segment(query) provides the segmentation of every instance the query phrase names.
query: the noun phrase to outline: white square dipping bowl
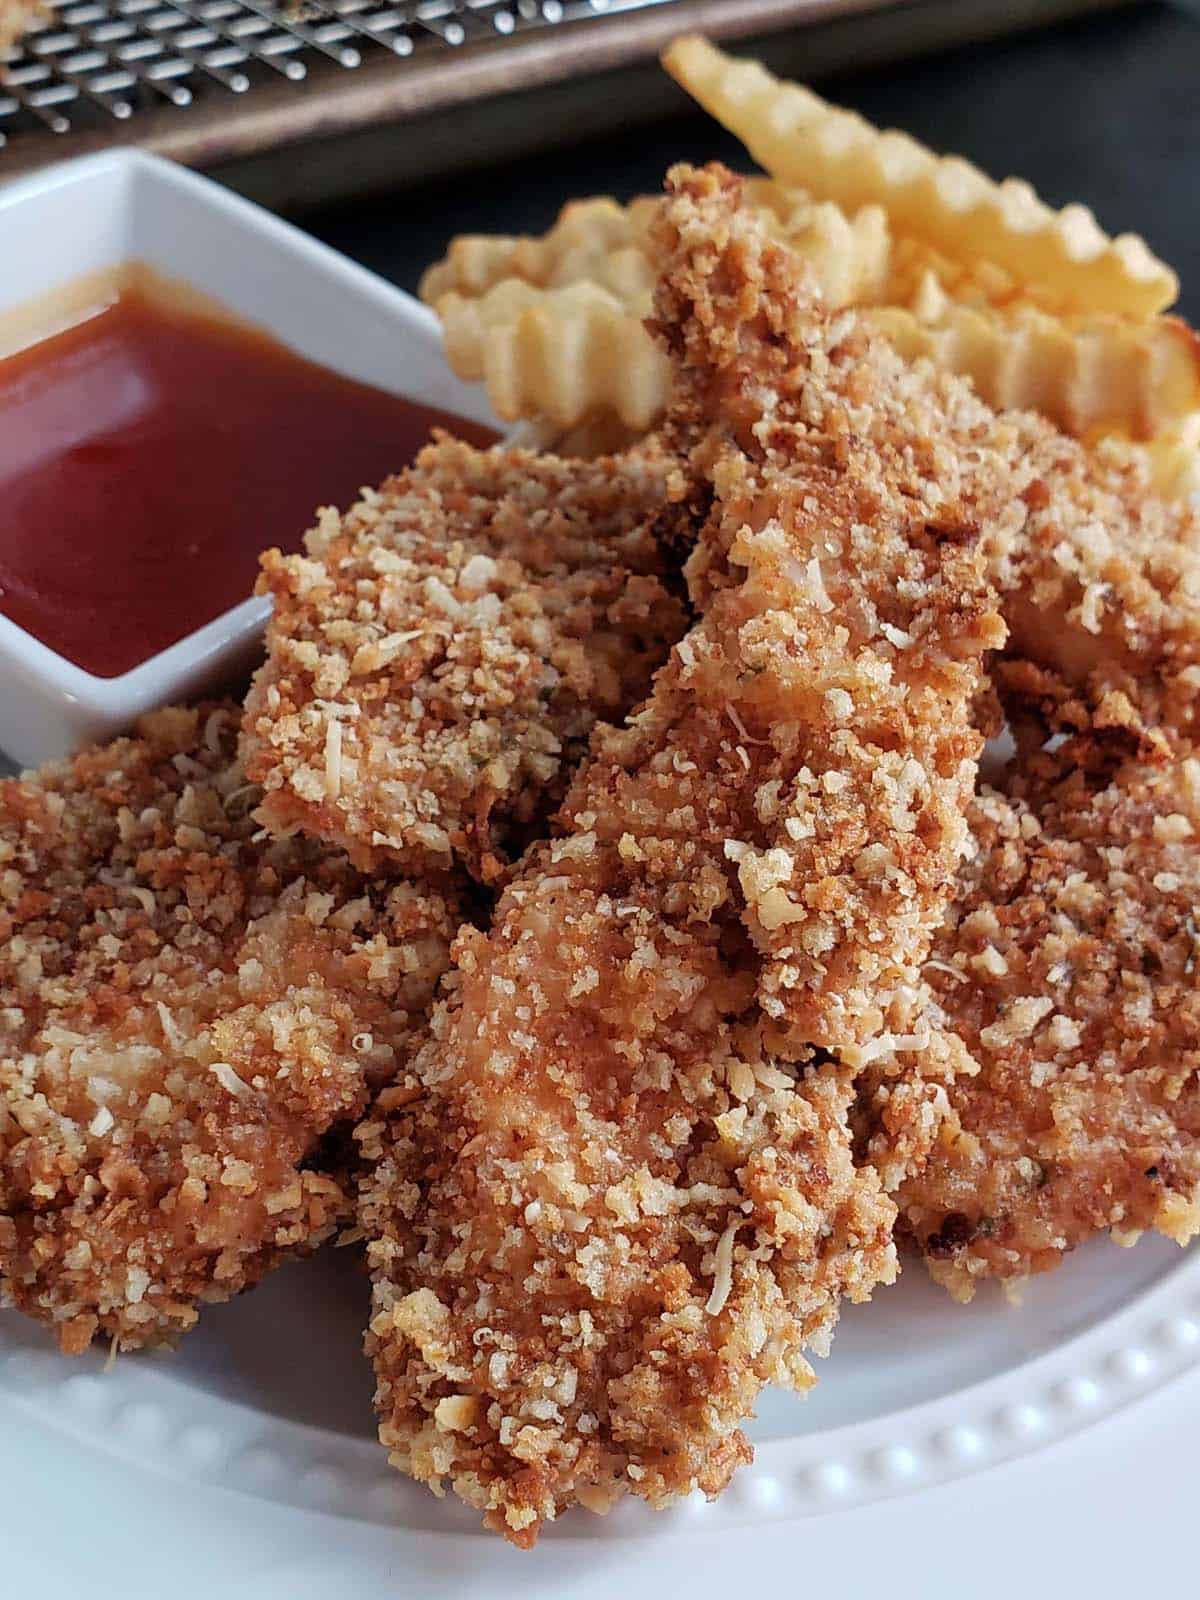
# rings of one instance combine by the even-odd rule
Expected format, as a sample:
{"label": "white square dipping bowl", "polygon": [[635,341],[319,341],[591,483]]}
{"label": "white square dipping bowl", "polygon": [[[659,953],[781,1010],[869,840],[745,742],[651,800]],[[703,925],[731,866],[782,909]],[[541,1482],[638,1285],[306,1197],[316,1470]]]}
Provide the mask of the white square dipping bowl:
{"label": "white square dipping bowl", "polygon": [[[260,208],[191,171],[138,151],[119,151],[68,162],[0,189],[0,315],[88,274],[136,258],[166,276],[185,280],[308,359],[362,382],[498,428],[481,392],[457,380],[444,362],[437,318],[415,299]],[[249,598],[120,677],[103,679],[80,669],[0,614],[0,749],[20,765],[31,765],[119,733],[145,710],[202,692],[250,669],[270,606],[266,598]]]}

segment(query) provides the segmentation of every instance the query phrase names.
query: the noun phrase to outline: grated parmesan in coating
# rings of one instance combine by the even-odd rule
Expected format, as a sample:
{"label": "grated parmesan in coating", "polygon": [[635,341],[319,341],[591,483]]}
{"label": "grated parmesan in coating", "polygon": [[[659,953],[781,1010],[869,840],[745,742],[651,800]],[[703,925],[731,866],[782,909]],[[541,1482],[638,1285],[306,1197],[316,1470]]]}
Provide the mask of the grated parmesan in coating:
{"label": "grated parmesan in coating", "polygon": [[[971,811],[977,849],[925,968],[930,982],[978,1069],[949,1085],[949,1119],[924,1168],[910,1175],[899,1191],[904,1228],[922,1250],[932,1275],[960,1299],[968,1299],[982,1280],[1014,1282],[1059,1264],[1064,1254],[1098,1231],[1122,1235],[1154,1228],[1181,1243],[1200,1231],[1200,991],[1194,975],[1193,909],[1200,897],[1200,866],[1190,840],[1200,815],[1183,763],[1155,768],[1122,758],[1103,728],[1084,743],[1028,753],[1012,769],[1003,792],[983,787]],[[1165,816],[1179,820],[1164,830],[1154,824]]]}
{"label": "grated parmesan in coating", "polygon": [[340,516],[329,510],[308,536],[305,556],[264,555],[261,586],[276,602],[267,635],[268,657],[247,700],[243,753],[249,775],[265,787],[258,817],[278,837],[300,829],[345,850],[365,868],[443,873],[461,864],[485,882],[501,877],[555,804],[598,716],[620,719],[647,691],[653,673],[684,628],[684,617],[651,525],[664,497],[668,458],[649,442],[621,457],[582,462],[513,449],[480,450],[443,436],[404,471]]}
{"label": "grated parmesan in coating", "polygon": [[78,1353],[102,1332],[117,1350],[170,1341],[194,1324],[201,1303],[229,1298],[289,1254],[319,1245],[347,1210],[347,1195],[315,1155],[327,1131],[361,1114],[373,1083],[397,1070],[446,962],[460,908],[453,887],[369,884],[340,856],[302,842],[259,839],[251,814],[254,801],[236,759],[239,710],[224,704],[162,711],[144,719],[135,735],[0,785],[0,1228],[0,1289],[10,1304],[55,1326],[63,1349]]}

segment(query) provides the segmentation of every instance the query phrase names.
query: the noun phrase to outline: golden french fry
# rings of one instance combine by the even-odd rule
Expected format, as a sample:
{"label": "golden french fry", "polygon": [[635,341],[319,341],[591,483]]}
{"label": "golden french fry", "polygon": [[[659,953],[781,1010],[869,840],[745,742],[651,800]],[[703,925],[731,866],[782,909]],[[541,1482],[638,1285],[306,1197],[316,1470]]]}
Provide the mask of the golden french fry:
{"label": "golden french fry", "polygon": [[575,427],[589,416],[611,410],[628,427],[643,431],[651,426],[666,404],[670,385],[669,363],[636,317],[607,289],[588,281],[548,290],[513,279],[504,279],[474,301],[452,292],[440,298],[437,308],[443,323],[446,352],[451,365],[463,379],[485,381],[493,408],[507,420],[536,415],[564,429]]}
{"label": "golden french fry", "polygon": [[991,261],[964,262],[935,249],[925,241],[905,235],[894,239],[890,261],[888,282],[882,300],[886,304],[915,305],[928,295],[932,286],[945,297],[965,305],[1003,308],[1017,302],[1037,305],[1051,314],[1062,314],[1052,294],[1038,283],[1018,283],[1010,273]]}
{"label": "golden french fry", "polygon": [[759,63],[729,57],[701,37],[676,39],[661,59],[672,76],[729,131],[739,138],[753,157],[782,184],[804,186],[814,198],[834,201],[845,211],[876,203],[885,209],[894,233],[908,234],[961,261],[992,263],[1021,284],[1038,283],[1055,310],[1149,316],[1170,306],[1179,291],[1176,276],[1133,234],[1109,239],[1086,208],[1075,204],[1054,212],[1022,180],[993,181],[960,157],[939,157],[904,133],[878,130],[858,115],[832,106],[804,87],[780,82]]}
{"label": "golden french fry", "polygon": [[[425,273],[420,292],[442,319],[447,357],[460,378],[485,381],[493,408],[507,420],[540,415],[564,429],[611,412],[625,428],[646,429],[665,405],[669,390],[669,365],[641,324],[651,311],[654,270],[646,234],[657,202],[646,196],[623,208],[607,198],[576,202],[566,208],[553,228],[542,238],[465,237],[454,242],[446,258]],[[770,218],[772,229],[809,263],[828,302],[839,305],[877,298],[887,281],[890,239],[882,210],[868,206],[851,218],[831,203],[815,203],[766,180],[750,180],[747,191]]]}
{"label": "golden french fry", "polygon": [[1035,409],[1078,438],[1114,432],[1148,442],[1200,408],[1200,344],[1191,330],[1176,318],[1163,317],[1140,321],[1103,317],[1057,318],[1029,304],[1003,310],[963,305],[944,298],[940,306],[921,313],[907,307],[872,307],[862,313],[907,359],[928,358],[937,368],[969,376],[984,399],[999,409]]}
{"label": "golden french fry", "polygon": [[648,198],[623,206],[607,196],[569,202],[550,231],[542,237],[468,235],[455,238],[445,258],[426,271],[419,287],[420,298],[432,305],[450,291],[476,298],[501,281],[512,278],[545,287],[560,287],[577,281],[602,281],[606,262],[632,248],[643,267],[645,288],[653,287],[646,250],[641,248],[654,202]]}
{"label": "golden french fry", "polygon": [[[476,299],[506,279],[552,289],[586,281],[602,285],[639,315],[648,314],[655,274],[647,234],[658,203],[655,197],[641,196],[624,206],[605,196],[568,203],[553,227],[543,237],[461,236],[453,241],[446,257],[426,271],[418,290],[423,301],[436,307],[449,292]],[[747,199],[767,212],[773,231],[813,265],[827,301],[839,305],[878,298],[889,279],[891,242],[884,212],[872,205],[851,216],[830,203],[816,203],[803,191],[786,189],[768,179],[746,179]]]}
{"label": "golden french fry", "polygon": [[[1162,433],[1170,440],[1155,456],[1156,476],[1166,489],[1187,483],[1191,446],[1177,434],[1184,421],[1200,408],[1200,354],[1194,334],[1176,319],[1058,318],[1031,304],[965,305],[951,299],[928,272],[908,305],[867,304],[862,314],[908,358],[926,357],[938,368],[970,377],[985,398],[996,406],[1038,410],[1079,438],[1107,433],[1151,443]],[[585,428],[573,453],[590,454],[588,429],[604,438],[650,427],[666,403],[670,387],[668,365],[640,324],[650,309],[650,263],[641,256],[644,272],[628,269],[622,283],[601,251],[590,255],[608,284],[587,281],[549,289],[514,278],[501,278],[475,299],[452,291],[438,298],[449,361],[462,378],[485,381],[495,410],[507,418],[538,416],[548,421],[556,438],[564,429]],[[895,288],[886,278],[885,254],[842,250],[850,224],[829,204],[805,214],[829,245],[824,271],[842,302],[867,299]],[[616,255],[623,258],[634,246],[624,244]]]}

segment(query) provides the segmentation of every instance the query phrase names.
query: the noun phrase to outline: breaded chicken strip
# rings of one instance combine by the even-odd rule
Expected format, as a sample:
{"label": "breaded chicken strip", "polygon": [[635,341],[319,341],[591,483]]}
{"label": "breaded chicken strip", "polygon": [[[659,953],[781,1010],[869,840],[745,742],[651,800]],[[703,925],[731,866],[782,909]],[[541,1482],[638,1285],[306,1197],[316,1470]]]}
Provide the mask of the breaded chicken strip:
{"label": "breaded chicken strip", "polygon": [[[360,1135],[377,1168],[361,1207],[376,1287],[370,1335],[384,1439],[401,1469],[457,1492],[518,1544],[574,1501],[598,1507],[629,1490],[659,1506],[696,1487],[716,1494],[749,1451],[739,1429],[763,1383],[808,1384],[804,1349],[825,1349],[843,1296],[860,1299],[894,1274],[889,1201],[872,1166],[854,1167],[849,1122],[855,1070],[830,1056],[930,1050],[916,980],[959,863],[979,741],[969,718],[982,652],[1002,639],[966,529],[938,486],[939,440],[909,427],[902,375],[816,306],[789,256],[768,241],[722,178],[679,172],[665,212],[673,238],[662,305],[677,316],[693,389],[675,430],[713,420],[706,460],[710,505],[688,573],[706,608],[625,730],[601,729],[562,809],[559,838],[535,849],[501,899],[491,933],[460,936],[449,997],[434,1010],[430,1039]],[[672,487],[687,515],[704,507],[686,483]]]}
{"label": "breaded chicken strip", "polygon": [[[900,399],[910,435],[927,441],[912,455],[913,480],[932,472],[963,530],[978,530],[978,545],[1012,639],[997,670],[1002,678],[1017,674],[1023,693],[1041,701],[1060,726],[1103,730],[1129,753],[1160,760],[1194,740],[1200,675],[1200,530],[1195,509],[1156,498],[1136,455],[1112,445],[1088,451],[1033,414],[995,414],[963,382],[921,366],[909,369],[878,344],[854,373],[863,394],[884,387]],[[759,411],[780,384],[770,358],[740,325],[729,326],[702,297],[676,296],[670,279],[659,297],[663,333],[675,348],[696,395],[691,407],[678,403],[667,430],[691,456],[685,512],[666,527],[684,547],[696,536],[698,492],[731,426],[749,455],[769,437]],[[971,1064],[971,1033],[958,1031],[950,996],[922,985],[923,1029],[931,1044],[914,1068],[911,1055],[847,1056],[863,1065],[868,1154],[891,1188],[920,1166],[945,1106],[943,1086]],[[686,570],[692,598],[701,607],[710,588],[725,581],[727,557],[718,547],[716,562],[702,539]],[[846,384],[847,424],[856,437],[886,454],[890,447],[877,422],[887,412],[859,405],[853,383]],[[744,885],[757,943],[765,943],[751,885]],[[722,287],[742,293],[737,266],[727,270]],[[711,359],[711,346],[725,337],[725,363]],[[737,513],[725,521],[736,540],[741,526]],[[716,415],[719,425],[705,433],[704,418]],[[741,302],[749,315],[755,306],[752,295]],[[666,248],[675,243],[667,222]]]}
{"label": "breaded chicken strip", "polygon": [[690,593],[705,615],[660,679],[646,711],[582,778],[601,842],[654,875],[694,881],[709,905],[731,893],[762,957],[756,995],[785,1054],[811,1044],[834,1049],[861,1047],[910,1015],[921,962],[944,908],[967,838],[963,812],[973,788],[981,740],[971,718],[984,653],[1006,637],[981,570],[978,511],[960,499],[951,422],[924,380],[859,332],[851,316],[824,317],[796,257],[766,237],[753,211],[738,209],[739,182],[720,170],[676,169],[657,237],[666,266],[658,294],[659,328],[681,372],[667,434],[698,436],[688,467],[710,485],[711,505],[685,569]]}
{"label": "breaded chicken strip", "polygon": [[968,495],[977,496],[989,528],[983,548],[1009,633],[1008,656],[1050,671],[1081,696],[1082,718],[1093,728],[1125,729],[1153,759],[1200,736],[1200,521],[1192,503],[1166,501],[1154,493],[1143,460],[1114,444],[1087,450],[1030,413],[1008,413],[973,423],[964,415],[959,436]]}
{"label": "breaded chicken strip", "polygon": [[894,1276],[893,1207],[872,1169],[856,1170],[847,1121],[854,1076],[837,1066],[780,1069],[738,1021],[750,988],[722,956],[722,926],[664,919],[656,885],[609,883],[603,858],[561,857],[551,846],[505,895],[494,933],[460,936],[456,996],[435,1010],[430,1041],[357,1134],[372,1169],[359,1205],[375,1287],[367,1350],[375,1362],[381,1438],[397,1467],[438,1490],[446,1482],[495,1529],[528,1548],[543,1524],[576,1502],[600,1511],[629,1491],[659,1507],[697,1488],[715,1496],[752,1452],[739,1428],[766,1382],[804,1389],[813,1379],[803,1351],[826,1352],[842,1297],[860,1301]]}
{"label": "breaded chicken strip", "polygon": [[0,1289],[4,1301],[53,1324],[65,1351],[80,1352],[100,1330],[125,1349],[171,1340],[194,1323],[200,1303],[226,1299],[262,1276],[283,1254],[319,1244],[346,1210],[342,1189],[311,1163],[318,1141],[333,1126],[362,1113],[370,1084],[391,1076],[443,968],[460,913],[452,890],[367,885],[341,858],[294,841],[264,841],[250,815],[256,799],[235,759],[239,712],[225,705],[164,711],[143,720],[137,735],[0,785]]}
{"label": "breaded chicken strip", "polygon": [[[1123,726],[1141,735],[1150,754],[1163,742],[1200,736],[1200,513],[1189,501],[1167,501],[1154,493],[1143,454],[1110,440],[1088,449],[1033,412],[994,412],[963,379],[936,372],[925,362],[908,367],[878,343],[860,369],[868,408],[860,411],[854,383],[841,378],[848,437],[887,452],[893,420],[873,397],[886,388],[906,413],[902,433],[925,442],[911,460],[914,495],[941,497],[953,526],[975,533],[1009,633],[1009,654],[1052,670],[1080,693],[1093,726]],[[720,318],[702,297],[692,318],[686,282],[679,296],[669,283],[658,297],[662,333],[687,368],[693,361],[694,414],[684,414],[683,448],[689,448],[704,418],[718,418],[718,438],[703,441],[692,479],[712,476],[704,453],[720,448],[719,434],[731,428],[750,456],[767,451],[770,410],[785,360],[762,336],[745,344],[744,325]],[[857,360],[862,336],[848,333],[834,363]],[[707,566],[693,563],[692,598],[702,605]],[[895,483],[903,493],[903,464],[895,462]],[[723,361],[711,353],[723,337],[727,343]],[[671,427],[678,431],[682,407],[677,401]],[[730,284],[743,293],[736,262]],[[683,542],[696,530],[685,519]],[[747,300],[746,322],[757,313]]]}
{"label": "breaded chicken strip", "polygon": [[597,717],[621,717],[641,696],[685,624],[681,603],[665,587],[666,569],[649,524],[663,501],[668,458],[651,442],[619,458],[584,462],[500,447],[485,452],[443,436],[409,468],[341,516],[327,510],[307,539],[306,556],[264,556],[262,587],[275,598],[267,656],[247,703],[243,752],[248,774],[266,787],[259,820],[279,836],[300,828],[345,850],[362,866],[442,873],[460,863],[483,882],[501,877],[557,803]]}
{"label": "breaded chicken strip", "polygon": [[983,787],[970,817],[977,850],[925,971],[980,1070],[950,1087],[952,1110],[928,1163],[901,1191],[904,1226],[923,1251],[933,1276],[960,1299],[970,1299],[980,1278],[1017,1279],[1053,1266],[1077,1243],[1106,1228],[1124,1242],[1152,1227],[1183,1243],[1200,1230],[1200,1004],[1196,908],[1200,894],[1200,763],[1193,756],[1161,769],[1127,761],[1110,774],[1091,775],[1064,749],[1017,761],[1006,775],[1005,792]]}

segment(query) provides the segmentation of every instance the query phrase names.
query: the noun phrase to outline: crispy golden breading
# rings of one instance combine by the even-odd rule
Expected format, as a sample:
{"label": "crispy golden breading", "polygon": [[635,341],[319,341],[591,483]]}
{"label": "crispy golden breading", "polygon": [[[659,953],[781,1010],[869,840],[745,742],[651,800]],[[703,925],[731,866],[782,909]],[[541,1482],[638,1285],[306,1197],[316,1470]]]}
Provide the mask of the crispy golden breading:
{"label": "crispy golden breading", "polygon": [[660,1507],[696,1488],[715,1495],[751,1453],[739,1427],[768,1381],[802,1389],[813,1381],[803,1351],[825,1352],[843,1295],[859,1301],[894,1276],[893,1207],[872,1170],[855,1170],[847,1121],[854,1077],[836,1066],[782,1070],[736,1022],[751,987],[722,954],[722,925],[664,916],[658,884],[609,882],[610,861],[575,850],[576,837],[541,850],[504,897],[492,935],[461,935],[454,998],[435,1009],[431,1039],[358,1135],[372,1167],[360,1208],[375,1288],[367,1348],[376,1365],[380,1435],[397,1467],[439,1490],[444,1482],[517,1545],[532,1545],[542,1524],[576,1502],[600,1511],[629,1491]]}
{"label": "crispy golden breading", "polygon": [[309,1165],[317,1143],[330,1127],[362,1113],[371,1083],[391,1076],[445,964],[460,912],[450,891],[369,885],[342,858],[293,841],[264,841],[250,815],[256,797],[236,763],[237,708],[216,706],[155,713],[129,738],[0,785],[0,1285],[4,1300],[56,1326],[63,1349],[77,1353],[101,1330],[124,1349],[169,1340],[195,1323],[199,1303],[230,1298],[290,1251],[314,1246],[329,1235],[347,1203],[336,1181]]}
{"label": "crispy golden breading", "polygon": [[1167,502],[1154,493],[1144,460],[1115,444],[1086,451],[1033,414],[1001,414],[987,423],[987,450],[978,430],[964,429],[961,439],[971,491],[998,514],[984,547],[1009,633],[1008,654],[1058,673],[1081,694],[1096,727],[1122,727],[1143,740],[1149,753],[1167,740],[1193,740],[1200,731],[1200,525],[1191,502]]}
{"label": "crispy golden breading", "polygon": [[[962,812],[972,792],[981,741],[971,718],[984,652],[1005,639],[981,570],[978,546],[989,531],[959,497],[951,426],[937,403],[943,392],[862,335],[852,316],[822,316],[797,258],[770,239],[752,210],[738,208],[739,182],[720,170],[677,170],[658,236],[666,268],[657,299],[660,329],[682,373],[669,434],[701,435],[691,452],[690,475],[708,480],[713,504],[685,570],[690,593],[704,615],[660,677],[646,711],[584,776],[575,810],[593,812],[604,848],[641,851],[646,872],[692,882],[705,907],[733,897],[762,957],[756,995],[787,1054],[804,1045],[857,1048],[910,1021],[919,967],[944,908],[967,838]],[[950,385],[946,404],[971,397]]]}
{"label": "crispy golden breading", "polygon": [[808,1384],[805,1348],[825,1348],[843,1295],[860,1300],[893,1275],[888,1199],[874,1166],[854,1167],[849,1115],[855,1070],[814,1045],[868,1057],[933,1052],[918,993],[919,966],[959,864],[979,741],[969,718],[983,650],[1003,638],[967,531],[936,485],[937,441],[910,429],[894,362],[877,378],[870,350],[827,317],[723,177],[679,171],[665,212],[668,246],[659,315],[688,366],[673,437],[706,435],[670,488],[681,520],[703,520],[688,577],[704,615],[677,647],[627,729],[599,728],[559,818],[560,837],[534,849],[501,899],[491,933],[460,936],[451,990],[433,1014],[430,1038],[359,1135],[377,1165],[361,1206],[376,1286],[371,1333],[383,1437],[397,1466],[438,1488],[445,1481],[518,1544],[573,1501],[597,1507],[628,1491],[659,1505],[696,1487],[716,1494],[749,1451],[738,1429],[764,1382]]}
{"label": "crispy golden breading", "polygon": [[969,1299],[981,1278],[1015,1279],[1052,1267],[1080,1241],[1105,1228],[1124,1240],[1152,1227],[1183,1243],[1200,1229],[1200,987],[1195,976],[1199,939],[1194,914],[1200,892],[1200,764],[1193,756],[1159,770],[1132,762],[1095,777],[1061,754],[1017,761],[1006,775],[1005,792],[983,787],[970,816],[978,853],[961,879],[958,897],[936,942],[925,974],[980,1068],[976,1076],[960,1076],[950,1089],[952,1110],[928,1163],[900,1192],[905,1227],[923,1251],[932,1274],[959,1299]]}
{"label": "crispy golden breading", "polygon": [[265,555],[263,585],[275,598],[267,658],[248,699],[243,752],[249,775],[266,789],[258,818],[277,835],[301,829],[344,849],[365,868],[388,864],[419,874],[463,864],[484,882],[500,877],[554,807],[597,717],[621,717],[641,696],[685,624],[681,602],[668,591],[663,558],[648,526],[664,497],[668,458],[651,443],[620,457],[585,462],[501,447],[484,452],[443,436],[408,469],[340,517],[329,510],[308,536],[306,556]]}

